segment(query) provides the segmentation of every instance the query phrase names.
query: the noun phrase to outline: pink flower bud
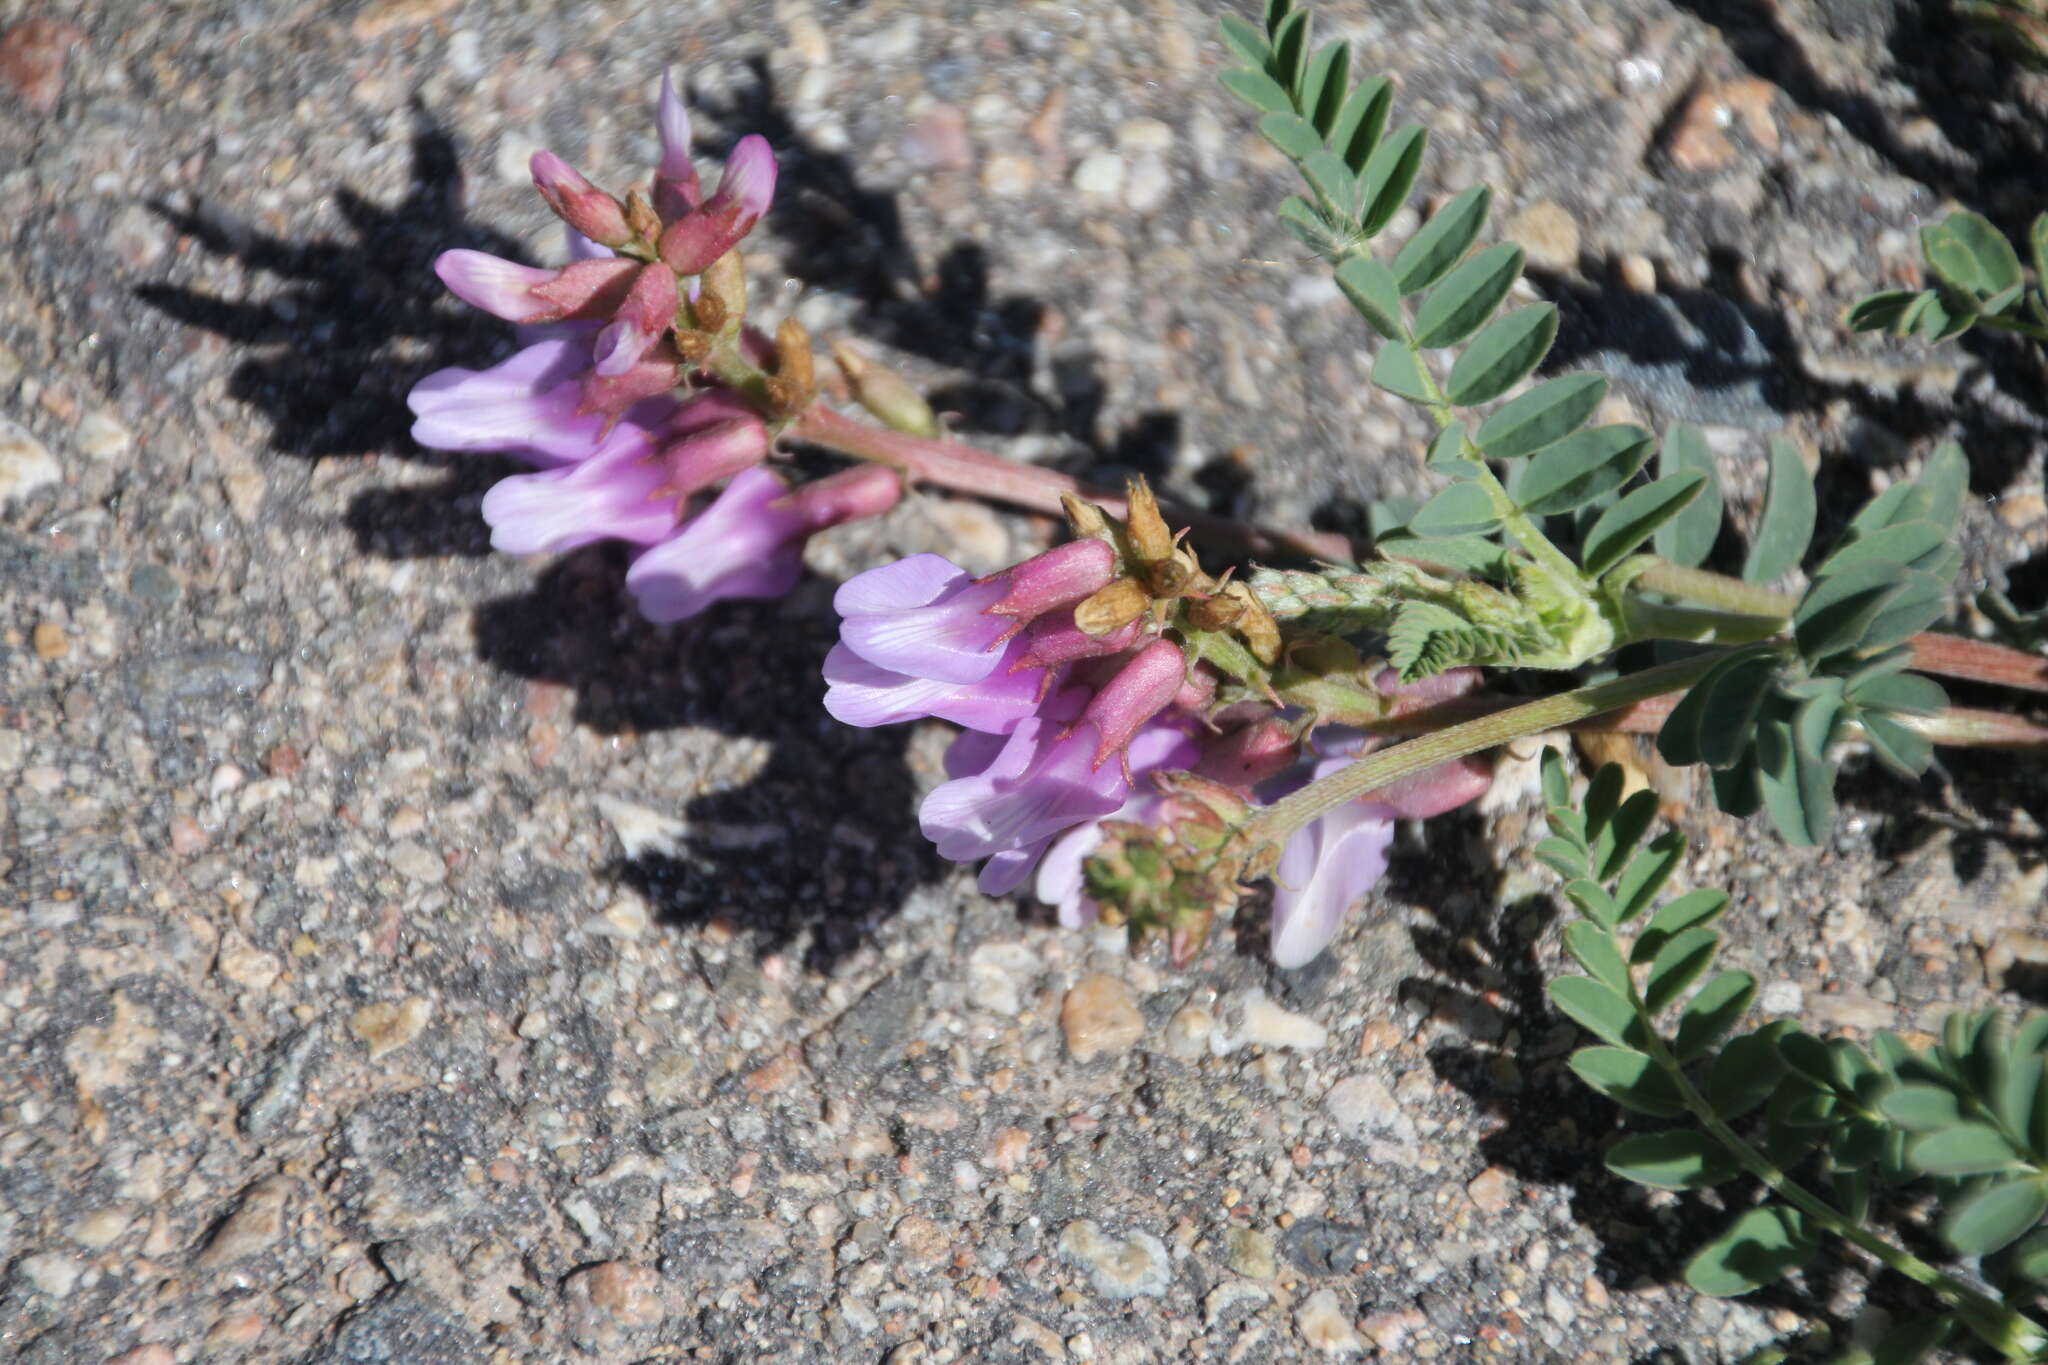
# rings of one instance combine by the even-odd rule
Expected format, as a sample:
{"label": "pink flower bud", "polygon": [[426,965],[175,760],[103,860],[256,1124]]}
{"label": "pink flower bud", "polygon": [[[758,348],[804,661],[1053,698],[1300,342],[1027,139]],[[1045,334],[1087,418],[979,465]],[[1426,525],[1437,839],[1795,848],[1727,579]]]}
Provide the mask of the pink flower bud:
{"label": "pink flower bud", "polygon": [[1279,717],[1270,717],[1241,727],[1206,746],[1203,758],[1196,770],[1198,774],[1236,787],[1248,789],[1283,772],[1295,762],[1300,752],[1298,726]]}
{"label": "pink flower bud", "polygon": [[684,370],[668,347],[660,347],[633,367],[615,376],[592,374],[583,379],[577,410],[579,414],[600,413],[609,418],[616,418],[637,402],[666,393],[680,383]]}
{"label": "pink flower bud", "polygon": [[554,153],[543,151],[535,154],[530,164],[536,188],[552,210],[575,230],[596,243],[610,247],[619,247],[632,240],[634,235],[617,200],[597,188]]}
{"label": "pink flower bud", "polygon": [[702,207],[668,224],[657,246],[661,259],[680,275],[699,275],[751,232],[770,205],[777,177],[777,163],[768,142],[756,134],[741,139],[732,153],[718,189]]}
{"label": "pink flower bud", "polygon": [[672,328],[678,303],[676,277],[666,266],[657,263],[641,267],[616,317],[599,332],[593,346],[596,373],[607,376],[621,375],[641,360],[652,345]]}
{"label": "pink flower bud", "polygon": [[698,207],[701,200],[699,181],[691,156],[691,126],[687,110],[677,93],[671,75],[665,71],[657,107],[657,124],[662,150],[655,169],[654,188],[654,208],[665,223],[679,220]]}
{"label": "pink flower bud", "polygon": [[1141,623],[1133,621],[1101,635],[1085,633],[1075,624],[1072,610],[1043,616],[1027,629],[1023,650],[1016,667],[1054,667],[1066,663],[1120,653],[1136,642],[1142,629]]}
{"label": "pink flower bud", "polygon": [[765,428],[756,416],[748,415],[724,417],[696,426],[683,440],[667,447],[658,458],[668,474],[662,490],[665,495],[684,497],[761,462],[767,452],[769,443]]}
{"label": "pink flower bud", "polygon": [[1074,604],[1094,594],[1115,578],[1115,552],[1103,540],[1087,539],[1073,541],[1027,560],[993,577],[1008,584],[1005,596],[988,609],[991,614],[1009,616],[1023,622]]}
{"label": "pink flower bud", "polygon": [[1099,767],[1111,753],[1121,753],[1138,729],[1172,702],[1185,680],[1187,664],[1179,646],[1160,638],[1143,648],[1094,696],[1083,712],[1082,722],[1096,724],[1101,738],[1092,762]]}
{"label": "pink flower bud", "polygon": [[807,530],[814,531],[884,514],[901,499],[903,488],[901,475],[886,466],[870,464],[847,469],[804,485],[784,501],[802,520]]}
{"label": "pink flower bud", "polygon": [[608,257],[574,262],[555,273],[552,279],[534,286],[531,292],[547,305],[547,313],[529,320],[538,321],[589,320],[609,318],[622,306],[640,268],[638,263],[626,258]]}

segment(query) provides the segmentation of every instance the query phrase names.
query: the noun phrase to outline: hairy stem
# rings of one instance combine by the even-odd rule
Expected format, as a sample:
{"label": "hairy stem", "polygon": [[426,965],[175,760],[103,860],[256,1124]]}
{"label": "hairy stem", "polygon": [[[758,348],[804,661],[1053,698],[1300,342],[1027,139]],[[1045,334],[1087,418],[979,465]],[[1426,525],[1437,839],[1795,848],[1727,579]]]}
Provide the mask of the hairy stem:
{"label": "hairy stem", "polygon": [[1404,776],[1540,731],[1561,727],[1665,693],[1682,691],[1698,681],[1729,652],[1720,650],[1517,706],[1439,730],[1379,752],[1315,782],[1263,810],[1243,827],[1242,834],[1250,847],[1278,846],[1294,831],[1331,810]]}
{"label": "hairy stem", "polygon": [[[917,482],[988,499],[1052,516],[1062,515],[1061,494],[1071,492],[1120,517],[1126,511],[1122,497],[1081,483],[1064,474],[1023,464],[954,441],[913,436],[862,422],[816,403],[792,423],[787,435],[855,457],[890,465]],[[1348,538],[1332,533],[1264,528],[1168,504],[1162,506],[1168,517],[1201,538],[1252,554],[1282,554],[1346,564],[1355,562],[1356,553]]]}
{"label": "hairy stem", "polygon": [[1682,598],[1702,606],[1749,615],[1776,618],[1781,622],[1789,620],[1798,601],[1792,596],[1710,571],[1680,566],[1657,558],[1632,580],[1631,586],[1638,590]]}
{"label": "hairy stem", "polygon": [[1785,618],[1755,615],[1751,613],[1666,604],[1630,592],[1623,597],[1623,616],[1629,641],[1657,639],[1722,644],[1750,643],[1779,634],[1785,626]]}

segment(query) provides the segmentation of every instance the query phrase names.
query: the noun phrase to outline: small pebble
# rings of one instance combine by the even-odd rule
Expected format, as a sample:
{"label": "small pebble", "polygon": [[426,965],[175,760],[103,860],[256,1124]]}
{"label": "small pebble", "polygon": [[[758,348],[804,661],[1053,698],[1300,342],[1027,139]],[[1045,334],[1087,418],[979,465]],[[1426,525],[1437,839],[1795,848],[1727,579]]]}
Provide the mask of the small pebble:
{"label": "small pebble", "polygon": [[1098,198],[1115,198],[1122,192],[1126,174],[1126,166],[1123,158],[1114,153],[1105,151],[1092,154],[1083,159],[1075,169],[1072,178],[1073,187],[1082,194]]}
{"label": "small pebble", "polygon": [[1356,1356],[1366,1352],[1366,1345],[1333,1289],[1325,1288],[1308,1297],[1296,1310],[1295,1321],[1297,1329],[1308,1344],[1328,1356]]}
{"label": "small pebble", "polygon": [[425,999],[415,996],[399,1001],[376,1002],[359,1008],[350,1017],[350,1031],[368,1046],[368,1058],[374,1061],[415,1040],[424,1029],[432,1014],[432,1008]]}
{"label": "small pebble", "polygon": [[1085,977],[1067,992],[1061,1011],[1061,1023],[1069,1053],[1075,1060],[1085,1062],[1100,1056],[1118,1056],[1128,1051],[1144,1033],[1144,1021],[1135,1004],[1129,987],[1117,978],[1099,974]]}
{"label": "small pebble", "polygon": [[1166,1292],[1172,1275],[1166,1247],[1156,1236],[1136,1231],[1124,1240],[1107,1236],[1093,1220],[1082,1219],[1069,1224],[1060,1236],[1056,1249],[1061,1261],[1086,1271],[1097,1292],[1107,1298],[1125,1300],[1145,1295],[1157,1296]]}
{"label": "small pebble", "polygon": [[37,656],[47,662],[63,658],[69,651],[69,642],[61,627],[51,622],[43,622],[36,625],[32,633],[32,646]]}

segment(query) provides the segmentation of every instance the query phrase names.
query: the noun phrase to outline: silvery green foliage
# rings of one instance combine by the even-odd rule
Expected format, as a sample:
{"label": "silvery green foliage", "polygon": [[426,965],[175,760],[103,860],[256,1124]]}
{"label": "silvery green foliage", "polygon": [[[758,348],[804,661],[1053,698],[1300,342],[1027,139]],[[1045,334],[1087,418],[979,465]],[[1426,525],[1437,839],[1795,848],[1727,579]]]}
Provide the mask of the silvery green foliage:
{"label": "silvery green foliage", "polygon": [[[1505,398],[1539,369],[1557,333],[1557,309],[1547,302],[1503,309],[1524,262],[1513,244],[1479,246],[1492,194],[1483,184],[1453,195],[1397,250],[1375,254],[1374,243],[1413,188],[1427,140],[1420,127],[1388,128],[1393,89],[1384,78],[1351,85],[1347,44],[1312,45],[1313,14],[1287,0],[1268,0],[1262,26],[1225,16],[1221,35],[1242,64],[1221,82],[1259,114],[1259,131],[1299,168],[1308,194],[1289,197],[1278,210],[1285,225],[1330,263],[1340,289],[1380,342],[1371,382],[1428,410],[1440,429],[1426,460],[1447,486],[1376,530],[1380,561],[1312,573],[1259,571],[1252,586],[1275,617],[1303,619],[1333,633],[1380,632],[1390,661],[1407,681],[1465,664],[1565,670],[1599,662],[1631,638],[1629,598],[1652,557],[1688,568],[1705,562],[1723,536],[1724,510],[1713,456],[1697,427],[1674,425],[1661,442],[1633,424],[1589,425],[1608,388],[1601,374],[1552,376]],[[1818,843],[1834,819],[1832,744],[1854,726],[1883,763],[1908,776],[1925,771],[1932,747],[1910,722],[1947,704],[1936,684],[1906,672],[1910,637],[1941,618],[1960,555],[1951,542],[1968,471],[1959,449],[1939,449],[1918,481],[1893,485],[1866,507],[1813,569],[1782,634],[1729,657],[1675,709],[1658,742],[1673,763],[1707,763],[1721,808],[1744,816],[1762,809],[1791,843]],[[1769,493],[1741,571],[1745,581],[1764,587],[1798,570],[1809,557],[1817,517],[1814,486],[1795,447],[1773,442]],[[2002,239],[1965,224],[1929,234],[1930,257],[1996,302],[2012,304],[2019,265]],[[1427,353],[1451,353],[1442,374]]]}
{"label": "silvery green foliage", "polygon": [[[1637,1115],[1687,1124],[1645,1126],[1609,1148],[1605,1164],[1616,1174],[1654,1188],[1690,1191],[1758,1177],[1778,1196],[1746,1207],[1690,1260],[1685,1279],[1699,1293],[1744,1295],[1808,1262],[1825,1234],[1866,1225],[1878,1192],[1927,1184],[1943,1205],[1939,1229],[1950,1248],[2004,1288],[2006,1308],[2024,1307],[2048,1282],[2048,1013],[2034,1012],[2014,1027],[1994,1010],[1950,1015],[1939,1043],[1923,1051],[1881,1032],[1869,1052],[1845,1040],[1816,1038],[1784,1019],[1729,1037],[1756,999],[1757,982],[1743,970],[1712,970],[1721,940],[1713,926],[1729,902],[1721,890],[1696,890],[1660,900],[1686,849],[1676,830],[1645,841],[1657,805],[1651,792],[1624,798],[1621,769],[1603,766],[1576,802],[1555,752],[1545,754],[1542,775],[1551,833],[1533,852],[1559,875],[1580,916],[1563,931],[1566,949],[1587,975],[1555,978],[1548,989],[1556,1008],[1602,1041],[1574,1052],[1569,1065],[1588,1085]],[[1976,1331],[1982,1315],[1960,1300],[1948,1312],[1903,1327],[1886,1351],[1863,1360],[1916,1360],[1960,1325]],[[1794,1168],[1813,1172],[1820,1190],[1791,1195],[1772,1181]]]}

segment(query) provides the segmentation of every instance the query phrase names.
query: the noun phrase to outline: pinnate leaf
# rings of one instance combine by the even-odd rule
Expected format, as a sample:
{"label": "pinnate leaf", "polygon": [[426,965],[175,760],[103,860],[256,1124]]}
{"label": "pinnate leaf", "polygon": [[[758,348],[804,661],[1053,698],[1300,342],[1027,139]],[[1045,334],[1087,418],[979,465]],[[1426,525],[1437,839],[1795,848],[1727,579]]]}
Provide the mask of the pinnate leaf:
{"label": "pinnate leaf", "polygon": [[1435,212],[1424,226],[1403,246],[1393,262],[1392,273],[1401,294],[1414,294],[1438,282],[1461,260],[1478,236],[1490,207],[1491,188],[1481,184],[1462,192]]}
{"label": "pinnate leaf", "polygon": [[1695,500],[1706,485],[1706,477],[1697,470],[1668,476],[1631,491],[1600,515],[1585,538],[1583,563],[1588,575],[1601,576],[1634,552]]}
{"label": "pinnate leaf", "polygon": [[1732,1297],[1747,1293],[1775,1280],[1804,1264],[1813,1255],[1817,1245],[1803,1214],[1781,1205],[1767,1205],[1746,1211],[1730,1227],[1695,1255],[1685,1270],[1685,1280],[1695,1291],[1714,1297]]}
{"label": "pinnate leaf", "polygon": [[1473,442],[1491,458],[1514,458],[1537,451],[1575,431],[1591,416],[1608,390],[1605,376],[1596,373],[1581,373],[1548,380],[1503,405],[1482,422]]}
{"label": "pinnate leaf", "polygon": [[1568,1065],[1589,1087],[1629,1109],[1659,1117],[1673,1117],[1686,1112],[1683,1100],[1674,1082],[1648,1055],[1629,1047],[1597,1046],[1575,1050]]}
{"label": "pinnate leaf", "polygon": [[1706,1134],[1689,1128],[1632,1136],[1610,1148],[1604,1161],[1610,1171],[1634,1182],[1659,1189],[1676,1190],[1700,1189],[1727,1181],[1740,1173],[1740,1165],[1722,1146]]}
{"label": "pinnate leaf", "polygon": [[1770,442],[1770,472],[1768,492],[1758,529],[1743,570],[1743,578],[1750,583],[1769,583],[1797,566],[1813,536],[1816,514],[1815,489],[1797,447],[1781,438]]}
{"label": "pinnate leaf", "polygon": [[1446,385],[1447,397],[1455,404],[1470,406],[1493,401],[1537,368],[1555,338],[1559,320],[1555,306],[1547,303],[1522,308],[1492,321],[1475,336],[1454,364]]}
{"label": "pinnate leaf", "polygon": [[1507,295],[1521,271],[1523,260],[1522,248],[1510,243],[1502,243],[1483,249],[1456,267],[1424,297],[1417,311],[1415,336],[1418,346],[1431,348],[1455,345],[1481,327]]}
{"label": "pinnate leaf", "polygon": [[1701,564],[1712,550],[1722,522],[1722,501],[1716,462],[1701,430],[1690,423],[1678,423],[1667,430],[1660,454],[1659,475],[1665,477],[1695,471],[1705,475],[1705,486],[1700,496],[1687,505],[1682,512],[1659,528],[1654,539],[1657,553],[1671,562],[1690,567]]}
{"label": "pinnate leaf", "polygon": [[[1571,511],[1625,484],[1646,462],[1655,444],[1653,436],[1639,427],[1621,424],[1581,430],[1539,452],[1530,462],[1515,489],[1520,505],[1531,515],[1548,515]],[[1474,354],[1487,337],[1483,332],[1460,362]],[[1456,381],[1458,371],[1454,365],[1451,381]]]}

